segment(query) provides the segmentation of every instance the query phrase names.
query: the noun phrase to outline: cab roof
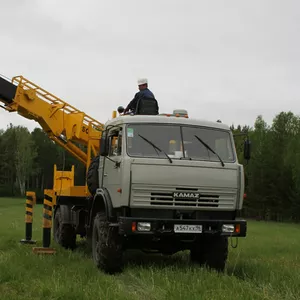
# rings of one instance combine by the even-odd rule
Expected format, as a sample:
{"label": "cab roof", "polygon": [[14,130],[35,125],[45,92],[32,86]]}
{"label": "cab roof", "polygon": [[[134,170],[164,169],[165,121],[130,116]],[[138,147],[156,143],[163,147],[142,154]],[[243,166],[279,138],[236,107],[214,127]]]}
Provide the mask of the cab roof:
{"label": "cab roof", "polygon": [[109,125],[118,125],[131,123],[137,123],[142,124],[140,123],[169,124],[174,124],[187,125],[207,127],[225,130],[230,130],[229,126],[225,124],[217,122],[209,121],[202,119],[197,119],[181,117],[161,115],[127,115],[123,116],[119,116],[106,122],[105,127]]}

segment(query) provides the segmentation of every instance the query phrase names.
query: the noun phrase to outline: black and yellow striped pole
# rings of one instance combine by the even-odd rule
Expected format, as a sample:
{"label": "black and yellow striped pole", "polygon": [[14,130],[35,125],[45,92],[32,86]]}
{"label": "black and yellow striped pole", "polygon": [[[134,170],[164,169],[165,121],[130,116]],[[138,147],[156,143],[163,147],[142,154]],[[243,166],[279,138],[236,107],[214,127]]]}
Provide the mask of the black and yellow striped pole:
{"label": "black and yellow striped pole", "polygon": [[26,205],[25,218],[25,239],[22,239],[20,242],[24,244],[34,244],[37,242],[33,240],[32,239],[32,233],[33,213],[33,208],[36,203],[36,197],[35,192],[26,192],[26,202],[25,207]]}
{"label": "black and yellow striped pole", "polygon": [[48,195],[47,192],[44,192],[43,214],[43,236],[42,247],[37,247],[33,248],[33,252],[39,254],[51,254],[55,253],[55,249],[50,248],[51,238],[52,219],[53,209],[53,199],[50,192]]}
{"label": "black and yellow striped pole", "polygon": [[50,245],[51,237],[52,217],[52,207],[53,209],[52,197],[46,194],[45,193],[44,199],[43,218],[43,246],[44,248],[48,248]]}

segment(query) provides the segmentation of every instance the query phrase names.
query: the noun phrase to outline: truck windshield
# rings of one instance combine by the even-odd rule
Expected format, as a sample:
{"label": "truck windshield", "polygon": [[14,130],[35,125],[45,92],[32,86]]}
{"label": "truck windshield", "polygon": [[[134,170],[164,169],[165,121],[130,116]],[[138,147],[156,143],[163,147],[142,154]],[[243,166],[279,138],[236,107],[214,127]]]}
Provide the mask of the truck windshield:
{"label": "truck windshield", "polygon": [[[191,126],[174,125],[139,124],[132,124],[127,126],[126,133],[127,143],[127,152],[129,156],[136,157],[145,157],[162,158],[166,159],[165,152],[171,159],[186,159],[212,161],[221,161],[218,157],[197,140],[196,135],[214,150],[224,162],[234,162],[235,159],[232,142],[229,131],[212,128],[207,128]],[[150,144],[139,136],[142,136],[149,140],[163,151],[163,152],[158,151]]]}

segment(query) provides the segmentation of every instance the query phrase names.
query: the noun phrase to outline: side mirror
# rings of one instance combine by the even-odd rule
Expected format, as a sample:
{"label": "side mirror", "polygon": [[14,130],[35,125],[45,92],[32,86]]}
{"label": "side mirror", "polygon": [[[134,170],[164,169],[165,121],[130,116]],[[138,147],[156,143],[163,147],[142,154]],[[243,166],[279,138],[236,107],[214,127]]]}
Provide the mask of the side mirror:
{"label": "side mirror", "polygon": [[119,114],[123,113],[124,111],[125,110],[123,106],[119,106],[117,110]]}
{"label": "side mirror", "polygon": [[103,131],[100,141],[100,156],[107,156],[109,151],[108,146],[109,145],[108,141],[107,132],[105,131]]}
{"label": "side mirror", "polygon": [[250,160],[251,156],[251,141],[247,139],[246,141],[245,139],[244,146],[244,159],[246,160]]}

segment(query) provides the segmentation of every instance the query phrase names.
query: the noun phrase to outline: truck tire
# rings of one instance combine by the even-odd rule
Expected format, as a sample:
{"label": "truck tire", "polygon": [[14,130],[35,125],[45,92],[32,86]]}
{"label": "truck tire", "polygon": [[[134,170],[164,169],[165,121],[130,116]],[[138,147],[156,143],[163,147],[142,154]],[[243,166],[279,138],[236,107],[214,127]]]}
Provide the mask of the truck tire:
{"label": "truck tire", "polygon": [[95,195],[96,191],[99,187],[99,177],[98,173],[99,163],[99,156],[95,156],[91,161],[87,174],[87,184],[89,191],[92,194],[90,195]]}
{"label": "truck tire", "polygon": [[197,262],[201,265],[205,265],[209,268],[214,269],[219,272],[224,272],[226,263],[228,256],[228,237],[218,236],[220,237],[214,237],[208,238],[201,242],[201,244],[198,244],[193,247],[190,252],[190,257],[191,261]]}
{"label": "truck tire", "polygon": [[94,219],[92,237],[92,253],[94,262],[97,267],[102,270],[106,273],[112,274],[123,271],[123,250],[121,237],[119,236],[117,227],[109,227],[109,223],[105,213],[98,213]]}
{"label": "truck tire", "polygon": [[70,224],[63,224],[62,221],[62,216],[61,212],[60,207],[58,207],[55,212],[53,227],[54,240],[60,245],[66,249],[69,249],[74,250],[76,247],[76,233],[74,227]]}

